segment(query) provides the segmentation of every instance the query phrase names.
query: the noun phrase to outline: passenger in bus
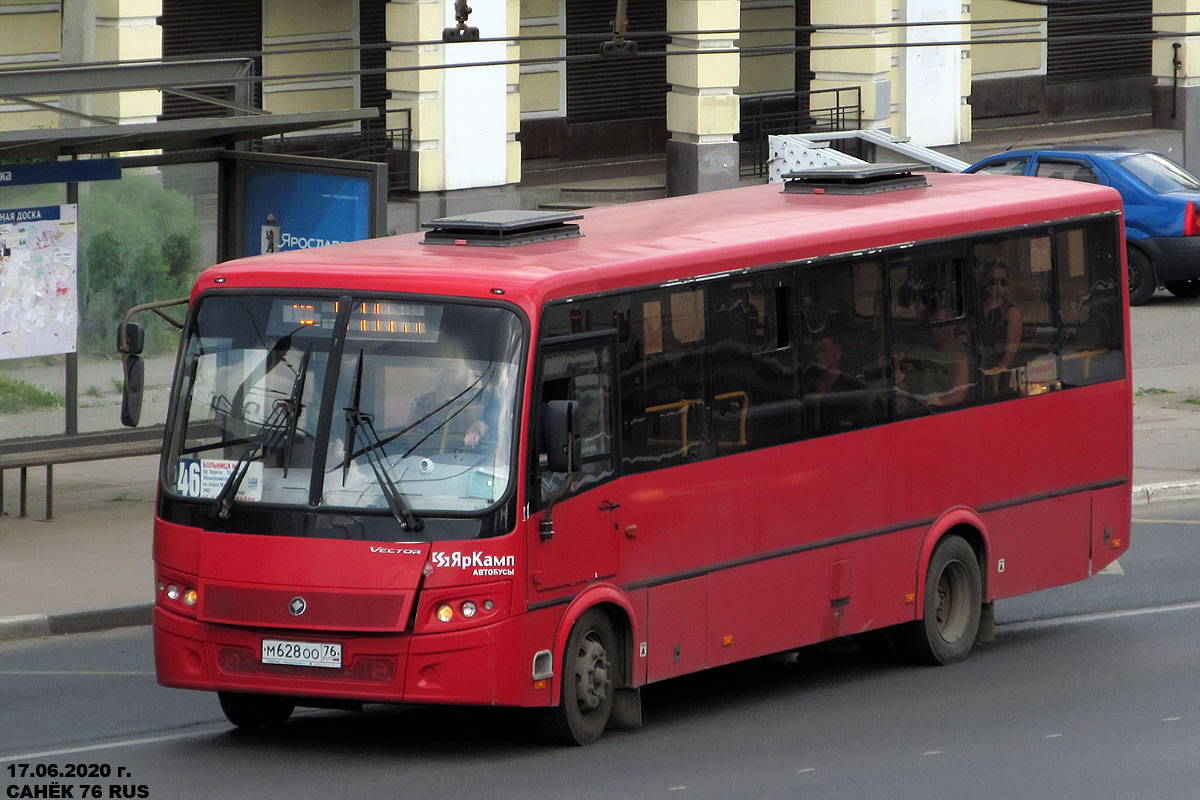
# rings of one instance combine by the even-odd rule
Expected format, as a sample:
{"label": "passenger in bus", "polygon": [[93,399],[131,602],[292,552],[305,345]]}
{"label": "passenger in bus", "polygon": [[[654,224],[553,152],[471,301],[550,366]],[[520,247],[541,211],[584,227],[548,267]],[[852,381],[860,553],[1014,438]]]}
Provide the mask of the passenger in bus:
{"label": "passenger in bus", "polygon": [[979,322],[979,339],[981,351],[981,369],[989,371],[1008,369],[1014,365],[1022,336],[1022,321],[1020,309],[1007,298],[1009,279],[1008,269],[1003,261],[996,259],[985,264],[981,285],[981,314]]}
{"label": "passenger in bus", "polygon": [[860,427],[866,422],[866,413],[862,405],[864,398],[864,385],[842,372],[840,363],[843,353],[841,346],[832,335],[825,334],[813,342],[813,362],[805,371],[805,390],[809,429],[814,432],[827,433]]}
{"label": "passenger in bus", "polygon": [[934,301],[928,313],[928,321],[932,327],[927,331],[928,338],[909,347],[899,360],[896,376],[897,386],[931,409],[949,408],[961,405],[967,398],[970,387],[970,378],[967,349],[960,333],[960,326],[953,324],[943,324],[949,317],[947,310],[940,302]]}

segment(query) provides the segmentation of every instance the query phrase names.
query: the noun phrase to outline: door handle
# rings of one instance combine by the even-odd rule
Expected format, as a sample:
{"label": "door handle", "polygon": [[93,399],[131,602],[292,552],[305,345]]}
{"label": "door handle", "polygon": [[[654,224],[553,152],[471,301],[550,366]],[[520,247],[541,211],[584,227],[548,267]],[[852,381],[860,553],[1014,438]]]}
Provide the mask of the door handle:
{"label": "door handle", "polygon": [[611,511],[619,508],[620,504],[610,502],[606,500],[599,506],[599,511]]}

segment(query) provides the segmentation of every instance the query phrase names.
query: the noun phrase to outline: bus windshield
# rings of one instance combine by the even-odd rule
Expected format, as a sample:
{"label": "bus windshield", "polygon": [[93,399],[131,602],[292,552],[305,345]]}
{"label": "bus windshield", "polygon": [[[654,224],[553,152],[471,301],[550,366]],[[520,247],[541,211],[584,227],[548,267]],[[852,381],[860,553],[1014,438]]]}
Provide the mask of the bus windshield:
{"label": "bus windshield", "polygon": [[227,517],[246,503],[392,514],[406,530],[421,530],[421,516],[481,512],[497,503],[509,489],[522,328],[516,314],[504,308],[390,298],[242,295],[214,295],[201,299],[185,343],[174,414],[169,430],[166,487],[181,498],[212,503],[214,515]]}

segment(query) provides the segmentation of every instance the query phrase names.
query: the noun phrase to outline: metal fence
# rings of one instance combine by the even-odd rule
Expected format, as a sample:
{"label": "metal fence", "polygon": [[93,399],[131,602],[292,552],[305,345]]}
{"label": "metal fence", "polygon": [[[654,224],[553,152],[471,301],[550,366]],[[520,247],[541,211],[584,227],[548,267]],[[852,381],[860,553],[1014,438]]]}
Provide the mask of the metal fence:
{"label": "metal fence", "polygon": [[742,95],[740,99],[741,124],[738,136],[742,177],[762,177],[767,174],[768,136],[789,133],[809,133],[854,130],[861,128],[862,122],[861,90],[858,86],[807,91]]}
{"label": "metal fence", "polygon": [[[259,140],[254,149],[260,152],[366,161],[388,164],[388,195],[410,191],[411,185],[410,176],[411,124],[396,128],[387,128],[385,119],[363,121],[360,131],[298,136],[283,136]],[[402,114],[408,119],[407,110],[401,110]]]}

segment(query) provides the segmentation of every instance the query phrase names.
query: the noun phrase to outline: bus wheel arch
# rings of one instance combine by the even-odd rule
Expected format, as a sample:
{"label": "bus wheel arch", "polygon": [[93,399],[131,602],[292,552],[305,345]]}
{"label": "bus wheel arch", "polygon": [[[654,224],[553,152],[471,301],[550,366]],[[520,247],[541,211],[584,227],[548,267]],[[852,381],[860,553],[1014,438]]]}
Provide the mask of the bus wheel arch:
{"label": "bus wheel arch", "polygon": [[607,727],[640,727],[640,697],[637,693],[633,662],[635,635],[632,608],[625,597],[612,586],[576,598],[564,614],[555,637],[554,651],[559,662],[556,667],[551,708],[543,709],[539,727],[544,737],[558,744],[581,745],[596,741]]}
{"label": "bus wheel arch", "polygon": [[928,665],[945,665],[964,660],[976,642],[983,621],[987,552],[983,526],[960,519],[933,527],[922,551],[917,594],[918,619],[896,628],[894,641],[898,652],[907,660]]}

